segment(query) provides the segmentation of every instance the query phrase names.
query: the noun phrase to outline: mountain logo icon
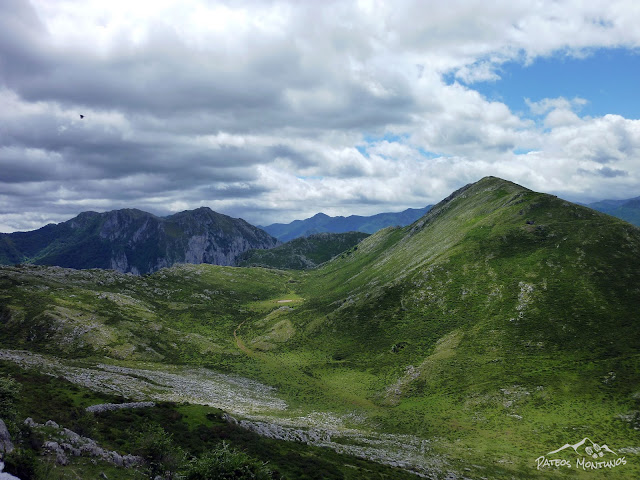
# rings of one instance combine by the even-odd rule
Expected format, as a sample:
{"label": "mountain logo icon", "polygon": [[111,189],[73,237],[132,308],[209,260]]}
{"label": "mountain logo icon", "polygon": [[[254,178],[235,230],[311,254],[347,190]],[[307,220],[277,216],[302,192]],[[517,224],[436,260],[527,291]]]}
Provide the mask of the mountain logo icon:
{"label": "mountain logo icon", "polygon": [[571,468],[582,469],[586,471],[590,471],[604,469],[612,469],[626,464],[626,457],[620,456],[606,444],[599,444],[586,437],[576,443],[568,443],[539,457],[535,460],[537,469],[546,468]]}
{"label": "mountain logo icon", "polygon": [[561,447],[546,454],[547,457],[561,452],[566,450],[568,451],[572,450],[579,455],[591,457],[594,459],[602,458],[607,454],[612,454],[617,456],[617,453],[610,449],[606,444],[602,445],[593,442],[587,436],[579,442],[575,444],[570,444],[568,443]]}

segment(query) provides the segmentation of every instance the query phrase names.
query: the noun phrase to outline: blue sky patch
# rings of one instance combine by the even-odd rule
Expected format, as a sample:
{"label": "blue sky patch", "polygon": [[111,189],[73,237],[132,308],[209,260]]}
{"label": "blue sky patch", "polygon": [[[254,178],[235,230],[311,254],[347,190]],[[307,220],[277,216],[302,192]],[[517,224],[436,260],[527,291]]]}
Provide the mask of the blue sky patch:
{"label": "blue sky patch", "polygon": [[[638,92],[640,84],[640,50],[633,51],[628,49],[600,49],[592,51],[584,58],[573,57],[563,53],[544,58],[539,58],[529,65],[518,62],[509,62],[502,65],[498,72],[500,80],[474,83],[468,86],[479,92],[488,99],[505,103],[515,112],[521,112],[528,116],[529,110],[525,100],[527,98],[534,102],[547,98],[563,97],[570,99],[578,97],[588,101],[580,110],[580,114],[594,117],[609,114],[618,114],[630,119],[640,119],[640,96]],[[454,80],[453,73],[445,78],[450,83]]]}

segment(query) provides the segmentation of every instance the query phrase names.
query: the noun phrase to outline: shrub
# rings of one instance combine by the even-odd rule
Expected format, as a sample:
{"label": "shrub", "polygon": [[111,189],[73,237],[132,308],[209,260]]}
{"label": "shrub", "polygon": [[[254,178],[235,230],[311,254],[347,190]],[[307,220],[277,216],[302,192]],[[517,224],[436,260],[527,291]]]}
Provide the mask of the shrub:
{"label": "shrub", "polygon": [[156,424],[147,424],[138,435],[136,439],[136,453],[144,458],[150,479],[159,476],[165,479],[172,479],[177,477],[177,472],[183,467],[185,456],[183,450],[173,442],[173,436],[165,431],[162,427]]}
{"label": "shrub", "polygon": [[17,414],[15,407],[19,398],[20,390],[20,386],[12,377],[0,377],[0,418],[4,420],[7,424],[7,427],[15,421]]}
{"label": "shrub", "polygon": [[18,448],[4,458],[5,465],[4,472],[14,475],[23,480],[30,480],[36,478],[36,457],[33,450]]}
{"label": "shrub", "polygon": [[275,478],[272,472],[266,464],[254,459],[243,452],[231,448],[225,441],[219,446],[213,450],[192,461],[188,467],[185,480],[243,480],[247,479],[264,480],[270,480]]}

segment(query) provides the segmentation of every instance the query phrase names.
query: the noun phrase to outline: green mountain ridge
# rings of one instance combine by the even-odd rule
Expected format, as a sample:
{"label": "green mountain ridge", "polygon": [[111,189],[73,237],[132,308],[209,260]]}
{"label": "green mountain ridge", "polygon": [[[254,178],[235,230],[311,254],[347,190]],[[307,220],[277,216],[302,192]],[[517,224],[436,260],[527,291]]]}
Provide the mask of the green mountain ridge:
{"label": "green mountain ridge", "polygon": [[[323,435],[358,431],[359,438],[339,441],[353,449],[368,435],[377,435],[375,458],[433,477],[502,478],[590,478],[599,473],[615,478],[638,478],[640,461],[637,456],[640,401],[640,333],[637,308],[640,301],[640,228],[582,206],[493,177],[486,177],[453,193],[410,226],[383,229],[316,269],[303,271],[182,264],[141,278],[104,271],[77,271],[48,267],[3,267],[0,271],[0,347],[82,360],[84,365],[105,364],[167,368],[172,365],[200,366],[269,384],[286,404],[285,410],[259,412],[276,424],[322,429]],[[628,461],[610,472],[590,472],[557,468],[537,469],[535,459],[560,446],[584,437],[600,439]]]}
{"label": "green mountain ridge", "polygon": [[51,224],[34,231],[0,234],[0,264],[28,263],[76,268],[102,268],[138,274],[149,273],[179,263],[207,263],[223,265],[235,265],[238,255],[251,248],[270,248],[277,245],[278,241],[263,231],[240,219],[236,219],[214,212],[208,208],[202,207],[195,210],[182,212],[163,218],[135,209],[116,210],[104,213],[84,212],[71,220],[58,224]]}

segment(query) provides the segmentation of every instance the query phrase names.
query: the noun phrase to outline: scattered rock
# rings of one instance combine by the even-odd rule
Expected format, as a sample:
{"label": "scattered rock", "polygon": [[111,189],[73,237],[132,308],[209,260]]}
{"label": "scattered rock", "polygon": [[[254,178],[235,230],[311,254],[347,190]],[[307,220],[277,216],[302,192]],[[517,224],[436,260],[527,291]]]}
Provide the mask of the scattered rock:
{"label": "scattered rock", "polygon": [[69,464],[69,461],[63,450],[58,450],[56,453],[56,463],[59,465],[64,466]]}
{"label": "scattered rock", "polygon": [[223,413],[222,418],[222,419],[228,423],[236,425],[238,424],[238,420],[232,416],[226,413]]}
{"label": "scattered rock", "polygon": [[25,419],[24,424],[27,426],[32,428],[37,426],[37,423],[30,417],[29,417]]}
{"label": "scattered rock", "polygon": [[3,420],[0,418],[0,453],[10,453],[14,450],[14,446],[12,442],[11,443],[11,438],[8,430]]}
{"label": "scattered rock", "polygon": [[146,408],[155,406],[155,402],[130,402],[126,403],[116,404],[111,403],[94,405],[87,407],[85,411],[92,413],[98,413],[115,410],[121,409],[136,408]]}
{"label": "scattered rock", "polygon": [[[82,436],[66,428],[59,428],[55,438],[60,441],[48,440],[43,445],[43,449],[48,452],[56,455],[56,462],[60,465],[67,465],[69,462],[67,454],[77,457],[82,456],[95,457],[90,460],[95,464],[95,458],[99,459],[120,467],[129,468],[143,464],[143,458],[128,454],[123,456],[117,452],[105,450],[96,443],[93,439]],[[40,428],[54,424],[56,422],[49,421],[43,425],[35,422],[29,418],[24,422],[33,428]]]}

